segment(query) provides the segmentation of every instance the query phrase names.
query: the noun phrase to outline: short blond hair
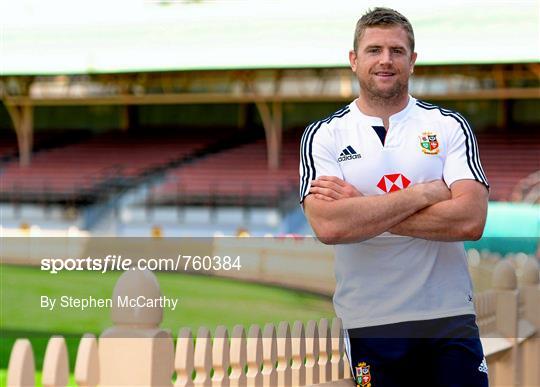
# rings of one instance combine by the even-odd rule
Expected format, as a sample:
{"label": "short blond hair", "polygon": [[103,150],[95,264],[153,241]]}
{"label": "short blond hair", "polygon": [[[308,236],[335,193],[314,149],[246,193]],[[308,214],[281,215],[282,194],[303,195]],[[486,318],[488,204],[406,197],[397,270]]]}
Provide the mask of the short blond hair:
{"label": "short blond hair", "polygon": [[414,52],[415,42],[413,29],[411,24],[407,18],[400,13],[390,8],[378,7],[376,9],[370,10],[359,19],[356,25],[353,44],[354,50],[356,53],[358,48],[358,43],[363,33],[367,28],[374,27],[384,27],[401,26],[407,33],[411,52]]}

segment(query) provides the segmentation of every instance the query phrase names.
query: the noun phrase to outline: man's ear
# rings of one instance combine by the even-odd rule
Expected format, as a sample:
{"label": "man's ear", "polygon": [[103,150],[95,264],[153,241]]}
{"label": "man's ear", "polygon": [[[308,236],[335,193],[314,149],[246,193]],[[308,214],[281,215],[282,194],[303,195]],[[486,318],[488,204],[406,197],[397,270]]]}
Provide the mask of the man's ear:
{"label": "man's ear", "polygon": [[415,52],[414,51],[411,55],[411,62],[410,60],[411,68],[411,75],[414,71],[414,67],[417,57],[417,53]]}
{"label": "man's ear", "polygon": [[354,50],[350,50],[349,53],[349,59],[351,68],[353,72],[356,72],[357,62],[357,56],[355,51]]}

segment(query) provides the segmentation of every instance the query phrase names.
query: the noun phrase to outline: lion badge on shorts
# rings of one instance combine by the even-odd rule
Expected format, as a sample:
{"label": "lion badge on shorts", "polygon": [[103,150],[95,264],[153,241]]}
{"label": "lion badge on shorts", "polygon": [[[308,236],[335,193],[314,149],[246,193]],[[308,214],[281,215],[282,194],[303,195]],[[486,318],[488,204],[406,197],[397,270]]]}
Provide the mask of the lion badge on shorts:
{"label": "lion badge on shorts", "polygon": [[423,152],[425,154],[433,155],[438,154],[440,149],[436,134],[428,131],[424,132],[419,137],[420,141],[420,145]]}
{"label": "lion badge on shorts", "polygon": [[371,381],[370,366],[366,364],[368,363],[362,362],[361,362],[355,367],[356,369],[356,378],[357,386],[360,387],[371,387]]}

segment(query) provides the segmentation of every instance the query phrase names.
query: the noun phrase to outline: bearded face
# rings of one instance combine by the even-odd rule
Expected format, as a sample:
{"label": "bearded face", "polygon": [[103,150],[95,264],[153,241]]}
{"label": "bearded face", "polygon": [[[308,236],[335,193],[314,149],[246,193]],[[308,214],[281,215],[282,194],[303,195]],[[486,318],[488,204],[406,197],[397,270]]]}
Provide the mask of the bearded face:
{"label": "bearded face", "polygon": [[400,26],[391,27],[372,27],[365,30],[360,38],[357,52],[351,51],[350,55],[351,67],[358,78],[362,94],[371,99],[386,100],[392,100],[402,97],[408,93],[408,83],[417,55],[410,50],[407,32]]}

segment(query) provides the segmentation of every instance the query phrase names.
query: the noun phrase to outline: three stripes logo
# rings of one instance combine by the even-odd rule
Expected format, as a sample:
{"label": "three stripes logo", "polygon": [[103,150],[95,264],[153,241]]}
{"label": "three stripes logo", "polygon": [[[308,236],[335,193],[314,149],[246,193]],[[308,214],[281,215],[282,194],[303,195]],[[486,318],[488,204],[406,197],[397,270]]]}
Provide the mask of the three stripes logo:
{"label": "three stripes logo", "polygon": [[338,162],[341,162],[354,159],[361,158],[361,156],[362,155],[358,154],[350,145],[343,149],[343,150],[340,154],[339,159],[338,157]]}
{"label": "three stripes logo", "polygon": [[484,373],[488,374],[488,368],[487,363],[485,357],[484,357],[481,363],[478,368],[479,371]]}

